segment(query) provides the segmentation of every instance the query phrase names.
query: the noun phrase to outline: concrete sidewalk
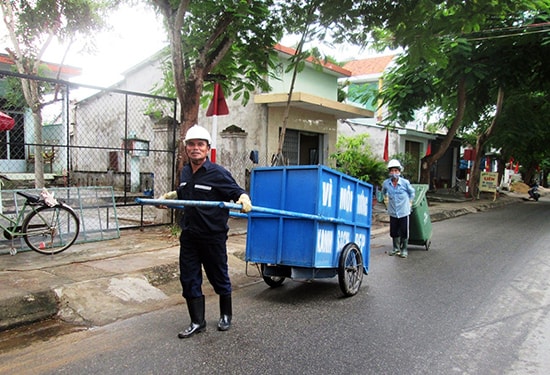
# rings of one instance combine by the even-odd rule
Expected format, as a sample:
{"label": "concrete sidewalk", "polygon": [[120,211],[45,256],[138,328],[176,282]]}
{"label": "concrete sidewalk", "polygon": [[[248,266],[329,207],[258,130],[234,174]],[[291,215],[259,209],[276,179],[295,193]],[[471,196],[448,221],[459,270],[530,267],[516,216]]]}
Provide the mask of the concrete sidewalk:
{"label": "concrete sidewalk", "polygon": [[[114,321],[168,306],[183,303],[178,276],[178,238],[172,235],[168,227],[123,231],[119,239],[76,245],[58,255],[46,256],[30,251],[18,253],[14,256],[0,254],[0,331],[53,317],[75,324],[89,326],[101,326]],[[499,197],[494,203],[489,196],[473,201],[456,196],[441,194],[428,194],[429,209],[432,222],[522,201],[521,196],[510,193]],[[262,280],[255,266],[243,262],[246,245],[246,219],[231,218],[228,244],[229,264],[232,283],[235,289]],[[379,236],[388,232],[387,217],[383,205],[377,203],[373,210],[373,224],[370,236]],[[203,292],[213,294],[211,287],[206,284]]]}

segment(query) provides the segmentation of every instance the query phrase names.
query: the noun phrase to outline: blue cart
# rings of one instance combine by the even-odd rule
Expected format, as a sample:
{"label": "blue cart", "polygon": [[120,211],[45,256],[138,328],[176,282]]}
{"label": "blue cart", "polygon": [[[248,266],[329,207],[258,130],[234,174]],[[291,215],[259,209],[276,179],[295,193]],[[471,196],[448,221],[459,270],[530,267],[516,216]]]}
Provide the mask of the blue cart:
{"label": "blue cart", "polygon": [[286,278],[300,279],[330,278],[338,275],[340,287],[345,296],[352,296],[357,293],[362,282],[363,274],[368,274],[370,257],[370,237],[372,210],[372,185],[361,181],[324,166],[293,166],[256,168],[252,170],[250,191],[253,204],[269,209],[269,213],[253,209],[248,215],[248,224],[245,260],[259,266],[264,281],[271,287],[280,286]]}
{"label": "blue cart", "polygon": [[[361,286],[363,275],[368,273],[370,258],[370,237],[372,210],[372,185],[361,181],[324,166],[258,167],[252,170],[250,191],[253,204],[252,211],[248,213],[248,224],[245,260],[258,266],[265,282],[271,287],[280,286],[286,278],[301,279],[330,278],[338,275],[339,285],[345,296],[354,296]],[[137,202],[142,204],[163,205],[174,208],[182,208],[186,206],[217,206],[240,211],[242,205],[225,202],[144,199],[137,198]],[[232,212],[233,217],[244,215]]]}

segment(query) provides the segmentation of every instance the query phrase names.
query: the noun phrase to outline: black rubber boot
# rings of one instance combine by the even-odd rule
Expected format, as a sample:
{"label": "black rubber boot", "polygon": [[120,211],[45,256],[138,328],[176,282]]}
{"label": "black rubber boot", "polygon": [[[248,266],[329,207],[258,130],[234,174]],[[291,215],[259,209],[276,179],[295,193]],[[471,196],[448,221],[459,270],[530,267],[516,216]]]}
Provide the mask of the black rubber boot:
{"label": "black rubber boot", "polygon": [[189,313],[191,320],[189,327],[182,331],[178,333],[178,338],[182,339],[191,337],[196,333],[204,331],[206,327],[205,314],[205,296],[200,297],[191,299],[186,299]]}
{"label": "black rubber boot", "polygon": [[232,303],[231,294],[226,295],[219,295],[220,318],[217,327],[219,331],[226,331],[230,329],[232,316]]}

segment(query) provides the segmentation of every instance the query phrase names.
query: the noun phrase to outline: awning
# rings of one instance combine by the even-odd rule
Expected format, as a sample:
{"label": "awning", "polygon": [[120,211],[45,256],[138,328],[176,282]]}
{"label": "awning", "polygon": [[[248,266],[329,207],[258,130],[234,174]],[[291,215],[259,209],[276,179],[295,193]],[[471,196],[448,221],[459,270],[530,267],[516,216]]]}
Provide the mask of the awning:
{"label": "awning", "polygon": [[411,138],[423,139],[430,140],[434,140],[437,138],[437,134],[430,133],[418,131],[416,130],[404,128],[405,129],[399,129],[397,133],[401,136],[407,136]]}
{"label": "awning", "polygon": [[6,114],[2,112],[0,112],[0,131],[7,131],[12,130],[15,124],[15,120],[13,118]]}
{"label": "awning", "polygon": [[[291,107],[301,108],[306,110],[334,115],[338,119],[363,118],[374,118],[374,112],[352,105],[346,104],[305,93],[299,92],[293,92],[291,99]],[[259,94],[254,96],[254,104],[266,104],[271,107],[282,107],[287,105],[288,93],[280,93],[278,94]]]}

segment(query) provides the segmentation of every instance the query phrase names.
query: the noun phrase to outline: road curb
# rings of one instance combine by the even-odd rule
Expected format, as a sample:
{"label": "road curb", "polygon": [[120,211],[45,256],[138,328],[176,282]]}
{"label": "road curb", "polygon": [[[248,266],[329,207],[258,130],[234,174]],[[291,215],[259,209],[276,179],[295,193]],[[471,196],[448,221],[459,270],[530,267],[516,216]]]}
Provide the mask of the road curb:
{"label": "road curb", "polygon": [[53,290],[48,289],[44,290],[16,295],[6,299],[0,299],[0,332],[14,327],[52,318],[59,312],[59,306],[57,296]]}

